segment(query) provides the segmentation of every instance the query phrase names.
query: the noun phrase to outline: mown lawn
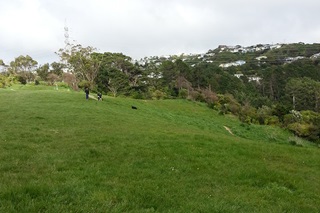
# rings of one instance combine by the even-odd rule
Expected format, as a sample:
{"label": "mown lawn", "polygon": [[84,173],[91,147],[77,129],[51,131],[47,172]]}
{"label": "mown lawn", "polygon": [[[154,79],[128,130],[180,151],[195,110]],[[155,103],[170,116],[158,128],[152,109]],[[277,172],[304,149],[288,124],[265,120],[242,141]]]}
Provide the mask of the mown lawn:
{"label": "mown lawn", "polygon": [[[57,91],[50,87],[18,87],[0,90],[0,212],[320,212],[320,149],[299,139],[300,147],[290,145],[290,141],[297,140],[289,133],[274,127],[243,125],[230,116],[222,116],[202,104],[184,100],[161,100],[157,101],[104,97],[104,101],[86,100],[83,92],[73,92],[61,89]],[[224,127],[229,127],[234,135],[230,134]],[[131,105],[137,106],[138,110],[131,109]]]}

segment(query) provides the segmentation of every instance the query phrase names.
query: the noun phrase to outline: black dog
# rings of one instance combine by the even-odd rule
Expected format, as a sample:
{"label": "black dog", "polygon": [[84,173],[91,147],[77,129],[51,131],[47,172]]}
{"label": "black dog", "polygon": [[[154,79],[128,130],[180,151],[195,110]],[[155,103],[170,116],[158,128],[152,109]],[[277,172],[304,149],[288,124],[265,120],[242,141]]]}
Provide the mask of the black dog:
{"label": "black dog", "polygon": [[102,93],[99,92],[97,95],[98,100],[101,101],[102,101]]}
{"label": "black dog", "polygon": [[137,107],[133,106],[131,106],[131,108],[137,110]]}

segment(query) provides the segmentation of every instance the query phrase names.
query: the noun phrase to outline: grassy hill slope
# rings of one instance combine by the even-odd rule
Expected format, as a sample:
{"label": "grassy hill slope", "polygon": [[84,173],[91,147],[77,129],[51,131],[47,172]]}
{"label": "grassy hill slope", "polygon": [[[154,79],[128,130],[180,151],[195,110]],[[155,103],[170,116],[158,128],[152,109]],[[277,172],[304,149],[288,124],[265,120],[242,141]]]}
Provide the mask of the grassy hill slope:
{"label": "grassy hill slope", "polygon": [[[291,140],[297,140],[288,133],[277,128],[242,124],[232,117],[223,116],[201,104],[183,100],[168,100],[150,101],[108,97],[102,102],[92,100],[86,101],[84,94],[65,90],[54,90],[49,87],[36,90],[32,87],[17,87],[13,89],[0,89],[0,212],[320,212],[320,149],[299,140],[303,147],[289,145]],[[131,105],[137,106],[138,110],[131,109]],[[229,133],[225,127],[229,128],[233,134]]]}

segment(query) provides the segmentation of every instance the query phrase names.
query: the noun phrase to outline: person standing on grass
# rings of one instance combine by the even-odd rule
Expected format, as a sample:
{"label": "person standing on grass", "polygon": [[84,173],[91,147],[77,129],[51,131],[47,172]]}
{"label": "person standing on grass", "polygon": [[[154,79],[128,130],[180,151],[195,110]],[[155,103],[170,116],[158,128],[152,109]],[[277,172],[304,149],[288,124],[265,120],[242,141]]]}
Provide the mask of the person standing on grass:
{"label": "person standing on grass", "polygon": [[85,87],[86,98],[88,101],[89,97],[89,88],[87,87]]}

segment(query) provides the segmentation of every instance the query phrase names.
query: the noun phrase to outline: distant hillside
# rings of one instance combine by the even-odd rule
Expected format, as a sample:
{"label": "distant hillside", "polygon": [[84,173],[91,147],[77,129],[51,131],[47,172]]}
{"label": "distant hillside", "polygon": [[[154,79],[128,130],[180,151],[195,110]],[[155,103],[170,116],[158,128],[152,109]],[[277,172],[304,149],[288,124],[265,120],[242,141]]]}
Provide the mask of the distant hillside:
{"label": "distant hillside", "polygon": [[[202,54],[188,54],[147,57],[138,61],[133,61],[131,57],[118,53],[107,52],[103,53],[93,52],[92,48],[82,48],[81,45],[73,46],[71,55],[66,52],[60,52],[62,59],[66,56],[67,64],[53,64],[35,68],[36,62],[29,56],[21,56],[8,66],[6,72],[0,76],[0,87],[8,87],[13,83],[45,85],[60,85],[78,90],[88,86],[92,91],[115,96],[128,96],[138,99],[150,100],[155,99],[184,99],[206,103],[208,107],[217,111],[221,114],[232,114],[236,116],[243,122],[248,124],[277,125],[293,132],[298,136],[320,144],[320,44],[292,43],[294,44],[259,44],[246,47],[221,45]],[[64,72],[66,68],[70,72]]]}
{"label": "distant hillside", "polygon": [[244,47],[239,45],[235,46],[221,45],[214,49],[209,49],[206,53],[200,54],[183,54],[179,55],[157,56],[145,58],[140,60],[139,63],[149,63],[151,62],[158,63],[165,60],[172,60],[181,59],[189,65],[194,66],[199,63],[205,62],[214,64],[222,67],[239,66],[249,62],[258,65],[262,63],[275,63],[280,64],[289,63],[297,60],[306,58],[313,59],[318,59],[320,56],[320,43],[308,44],[302,43],[280,44],[260,44]]}
{"label": "distant hillside", "polygon": [[[231,113],[238,116],[243,122],[282,126],[293,131],[297,135],[313,141],[320,141],[320,43],[308,44],[300,43],[286,44],[259,44],[246,47],[221,45],[202,54],[186,54],[146,58],[138,62],[143,67],[143,71],[151,73],[147,76],[152,80],[160,79],[159,83],[168,88],[171,96],[176,91],[177,96],[181,95],[181,91],[187,93],[186,97],[194,100],[205,101],[210,105],[224,113]],[[261,118],[268,114],[268,119]],[[294,113],[298,113],[296,119]]]}

